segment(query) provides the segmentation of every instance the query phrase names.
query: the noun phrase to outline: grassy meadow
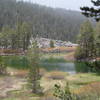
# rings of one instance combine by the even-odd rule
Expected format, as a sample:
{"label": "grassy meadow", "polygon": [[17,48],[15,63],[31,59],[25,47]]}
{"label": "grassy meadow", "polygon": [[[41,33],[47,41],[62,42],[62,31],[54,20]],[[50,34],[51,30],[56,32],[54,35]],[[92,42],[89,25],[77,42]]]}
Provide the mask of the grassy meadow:
{"label": "grassy meadow", "polygon": [[[73,62],[75,61],[71,60],[69,56],[74,57],[74,53],[72,52],[69,53],[49,53],[41,55],[40,64],[40,73],[41,77],[40,84],[42,86],[44,94],[40,95],[32,94],[30,89],[29,89],[27,81],[28,71],[29,67],[28,62],[25,56],[3,56],[3,61],[4,61],[7,68],[8,75],[2,76],[0,76],[0,100],[57,100],[53,95],[54,89],[54,85],[57,84],[61,85],[62,88],[64,88],[67,81],[69,84],[69,85],[71,92],[81,96],[86,96],[87,92],[89,94],[93,92],[99,95],[100,91],[99,92],[100,86],[100,75],[97,73],[89,72],[87,66],[83,63],[75,63]],[[74,63],[75,66],[76,73],[72,74],[69,73],[65,71],[59,70],[54,69],[55,66],[57,69],[58,65],[57,64],[64,64],[67,63]],[[50,70],[50,71],[45,68],[47,67],[53,70]],[[51,66],[48,64],[55,64],[57,65],[51,65]],[[64,68],[63,65],[61,65],[60,67]],[[44,65],[44,63],[49,63],[46,65]],[[84,100],[86,99],[81,99]],[[69,59],[67,58],[69,57]],[[9,81],[9,85],[8,83]],[[88,87],[88,91],[87,89]]]}

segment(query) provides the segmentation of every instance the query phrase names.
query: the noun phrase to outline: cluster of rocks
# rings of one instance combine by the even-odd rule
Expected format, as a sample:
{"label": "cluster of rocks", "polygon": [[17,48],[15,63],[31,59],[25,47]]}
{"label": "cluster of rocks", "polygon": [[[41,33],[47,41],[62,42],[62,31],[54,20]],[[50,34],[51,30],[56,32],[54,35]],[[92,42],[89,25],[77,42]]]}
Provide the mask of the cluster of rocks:
{"label": "cluster of rocks", "polygon": [[39,48],[49,48],[50,46],[50,41],[53,41],[54,42],[54,46],[57,47],[61,47],[61,46],[65,47],[69,47],[78,46],[78,44],[75,44],[69,41],[56,40],[45,38],[34,38],[36,39],[32,38],[31,40],[31,44],[35,39],[37,41]]}

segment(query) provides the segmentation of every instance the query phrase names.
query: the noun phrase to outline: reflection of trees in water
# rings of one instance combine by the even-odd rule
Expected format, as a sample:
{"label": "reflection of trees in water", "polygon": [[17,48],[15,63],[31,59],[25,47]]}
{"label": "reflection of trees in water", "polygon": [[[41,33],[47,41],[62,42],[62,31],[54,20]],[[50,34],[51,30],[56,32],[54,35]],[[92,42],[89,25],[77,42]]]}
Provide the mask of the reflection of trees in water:
{"label": "reflection of trees in water", "polygon": [[41,63],[42,67],[49,71],[55,71],[53,70],[60,71],[67,72],[71,74],[76,73],[75,68],[74,62],[64,62],[66,63],[62,62],[64,63]]}
{"label": "reflection of trees in water", "polygon": [[75,66],[76,72],[90,72],[91,70],[90,64],[87,62],[75,62]]}

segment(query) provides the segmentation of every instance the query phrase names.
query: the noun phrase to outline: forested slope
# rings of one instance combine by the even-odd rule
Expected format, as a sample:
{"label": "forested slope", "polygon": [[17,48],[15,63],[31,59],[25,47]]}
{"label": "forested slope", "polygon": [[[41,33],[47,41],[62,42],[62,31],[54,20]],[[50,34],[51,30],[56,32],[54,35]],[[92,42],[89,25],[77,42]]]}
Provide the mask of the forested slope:
{"label": "forested slope", "polygon": [[33,37],[34,36],[38,35],[43,37],[56,39],[65,40],[75,41],[79,30],[80,25],[85,19],[85,17],[84,16],[79,13],[81,12],[67,10],[58,8],[55,9],[43,6],[37,5],[38,4],[33,4],[26,2],[18,2],[15,0],[0,0],[0,29],[1,31],[4,26],[8,25],[14,29],[17,23],[17,22],[24,23],[22,22],[27,22],[31,24],[32,28]]}

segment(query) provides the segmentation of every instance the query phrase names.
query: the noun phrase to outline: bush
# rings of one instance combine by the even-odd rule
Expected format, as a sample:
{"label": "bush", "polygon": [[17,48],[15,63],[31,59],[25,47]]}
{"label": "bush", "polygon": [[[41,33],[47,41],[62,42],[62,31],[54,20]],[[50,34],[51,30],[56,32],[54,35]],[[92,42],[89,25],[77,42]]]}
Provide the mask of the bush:
{"label": "bush", "polygon": [[67,82],[66,85],[64,89],[63,90],[61,86],[56,84],[55,87],[54,92],[54,96],[60,99],[61,100],[76,100],[76,96],[75,98],[74,96],[71,92],[69,86],[69,84]]}
{"label": "bush", "polygon": [[54,48],[54,43],[51,39],[50,43],[50,47],[53,48]]}
{"label": "bush", "polygon": [[54,92],[54,96],[58,98],[60,99],[58,100],[99,100],[100,98],[100,82],[96,82],[98,83],[94,83],[87,85],[86,86],[79,89],[73,92],[73,94],[70,90],[68,82],[63,90],[61,86],[56,84],[55,87]]}

